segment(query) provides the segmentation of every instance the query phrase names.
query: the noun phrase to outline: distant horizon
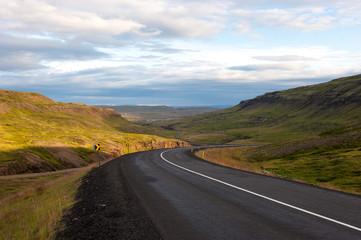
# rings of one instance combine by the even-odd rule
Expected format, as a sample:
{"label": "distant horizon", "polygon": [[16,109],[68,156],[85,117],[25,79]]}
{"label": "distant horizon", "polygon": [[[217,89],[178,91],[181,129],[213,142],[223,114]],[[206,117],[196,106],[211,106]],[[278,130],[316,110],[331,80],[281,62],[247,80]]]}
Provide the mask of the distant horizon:
{"label": "distant horizon", "polygon": [[119,106],[128,106],[151,107],[163,107],[161,106],[176,108],[182,108],[193,107],[193,108],[200,107],[198,108],[204,107],[217,108],[221,109],[231,107],[236,105],[212,105],[192,106],[193,105],[187,106],[181,106],[163,105],[148,105],[132,104],[120,105],[100,104],[96,104],[91,106],[110,106],[114,107]]}

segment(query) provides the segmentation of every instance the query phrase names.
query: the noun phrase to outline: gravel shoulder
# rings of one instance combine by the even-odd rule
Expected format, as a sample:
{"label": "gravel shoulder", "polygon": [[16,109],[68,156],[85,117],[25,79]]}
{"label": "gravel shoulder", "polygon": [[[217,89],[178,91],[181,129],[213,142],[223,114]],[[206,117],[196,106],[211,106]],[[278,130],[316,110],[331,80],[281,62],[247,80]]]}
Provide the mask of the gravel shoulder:
{"label": "gravel shoulder", "polygon": [[92,170],[82,178],[82,183],[78,190],[76,197],[76,203],[63,217],[59,226],[64,226],[58,229],[56,235],[56,239],[161,239],[160,235],[133,192],[128,186],[121,170],[121,161],[132,155],[124,155],[105,164],[98,168]]}

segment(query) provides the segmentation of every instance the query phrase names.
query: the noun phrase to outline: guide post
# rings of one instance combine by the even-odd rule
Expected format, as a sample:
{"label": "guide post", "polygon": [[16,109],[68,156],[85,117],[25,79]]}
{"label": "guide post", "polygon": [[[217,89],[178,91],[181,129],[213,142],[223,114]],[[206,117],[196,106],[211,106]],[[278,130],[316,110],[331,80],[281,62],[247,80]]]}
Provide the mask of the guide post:
{"label": "guide post", "polygon": [[129,150],[129,143],[126,143],[126,144],[128,151],[128,155],[130,153]]}
{"label": "guide post", "polygon": [[98,152],[98,158],[99,166],[101,166],[100,157],[100,144],[94,144],[93,146],[94,150]]}

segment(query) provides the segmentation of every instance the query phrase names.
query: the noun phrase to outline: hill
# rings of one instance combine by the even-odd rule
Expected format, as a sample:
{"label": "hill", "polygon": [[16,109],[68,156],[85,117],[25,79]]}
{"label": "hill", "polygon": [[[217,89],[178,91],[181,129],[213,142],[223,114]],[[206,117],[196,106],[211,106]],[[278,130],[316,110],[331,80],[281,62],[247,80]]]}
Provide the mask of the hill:
{"label": "hill", "polygon": [[122,115],[126,119],[130,121],[143,122],[147,121],[164,120],[175,119],[193,116],[205,113],[215,111],[220,109],[212,107],[180,107],[174,108],[176,107],[162,106],[131,106],[127,105],[121,106],[116,106],[100,105],[96,107],[104,108],[108,108],[113,109]]}
{"label": "hill", "polygon": [[128,145],[130,152],[158,148],[182,146],[183,142],[140,133],[150,133],[154,130],[133,124],[124,119],[115,111],[111,109],[103,109],[76,103],[62,103],[56,102],[38,93],[31,93],[0,90],[0,175],[14,174],[19,173],[49,171],[67,168],[84,166],[97,160],[97,154],[92,149],[93,144],[97,143],[101,145],[101,159],[113,158],[128,152]]}
{"label": "hill", "polygon": [[158,122],[155,124],[168,129],[184,132],[182,136],[185,139],[195,141],[203,141],[223,143],[230,142],[253,142],[264,143],[275,142],[316,133],[353,121],[361,119],[361,75],[341,78],[329,82],[286,90],[267,93],[250,100],[244,101],[233,107],[193,117],[172,121]]}

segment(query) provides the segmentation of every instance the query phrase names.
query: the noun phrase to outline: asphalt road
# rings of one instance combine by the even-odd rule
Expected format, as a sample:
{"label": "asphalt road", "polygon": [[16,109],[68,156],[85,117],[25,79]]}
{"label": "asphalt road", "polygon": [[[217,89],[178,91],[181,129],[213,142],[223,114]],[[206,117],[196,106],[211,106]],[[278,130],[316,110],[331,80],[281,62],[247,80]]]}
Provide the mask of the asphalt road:
{"label": "asphalt road", "polygon": [[320,188],[308,185],[232,169],[206,162],[193,156],[190,152],[190,148],[180,148],[168,150],[156,150],[134,154],[120,161],[122,173],[154,224],[164,239],[309,239],[357,239],[361,239],[361,197]]}

